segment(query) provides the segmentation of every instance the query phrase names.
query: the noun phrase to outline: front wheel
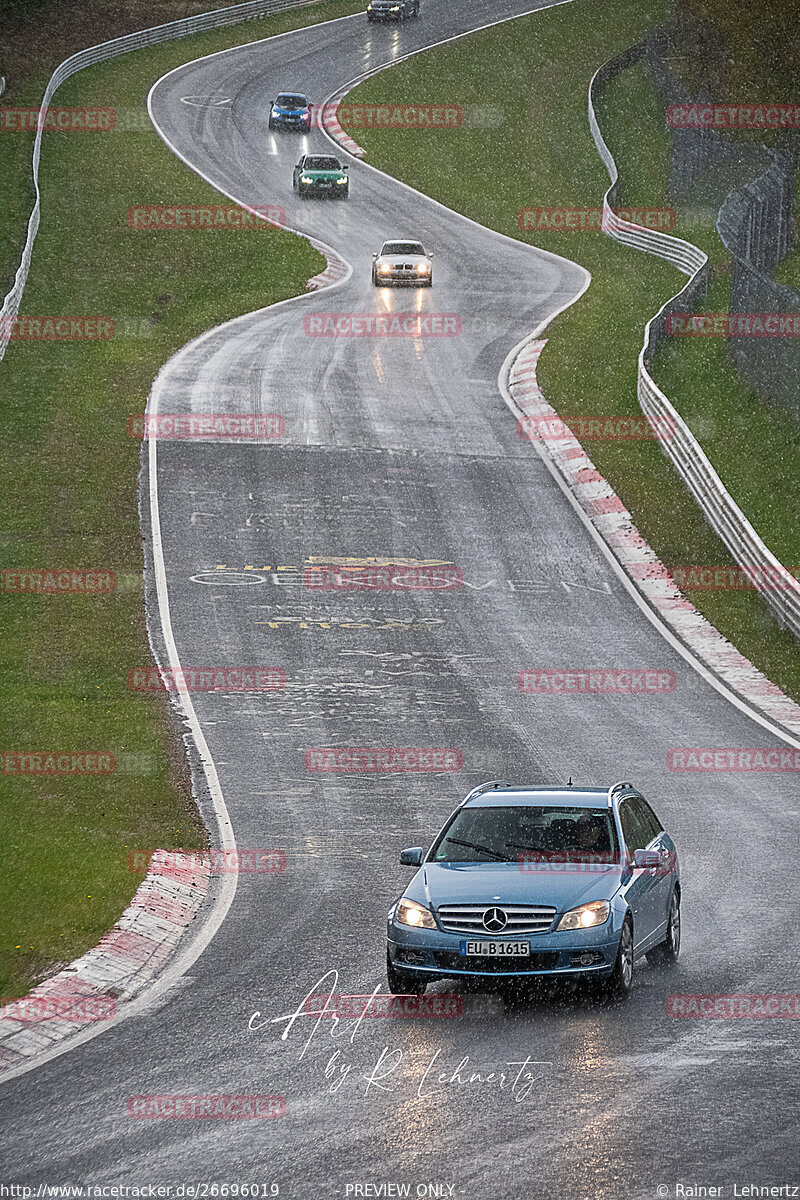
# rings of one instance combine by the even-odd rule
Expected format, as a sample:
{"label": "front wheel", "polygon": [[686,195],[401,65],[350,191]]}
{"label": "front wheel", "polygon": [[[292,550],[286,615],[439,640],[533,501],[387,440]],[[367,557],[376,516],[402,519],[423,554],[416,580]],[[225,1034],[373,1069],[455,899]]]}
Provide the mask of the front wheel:
{"label": "front wheel", "polygon": [[602,990],[607,995],[619,998],[626,998],[632,989],[633,963],[633,931],[631,921],[627,918],[623,925],[617,954],[614,967],[610,975],[602,981]]}
{"label": "front wheel", "polygon": [[387,980],[389,991],[395,995],[420,995],[425,992],[427,985],[425,980],[403,972],[399,972],[395,969],[387,952]]}
{"label": "front wheel", "polygon": [[654,965],[665,965],[673,963],[677,960],[680,952],[681,931],[680,898],[677,889],[673,891],[671,900],[667,926],[667,933],[664,941],[650,951],[646,955],[648,962]]}

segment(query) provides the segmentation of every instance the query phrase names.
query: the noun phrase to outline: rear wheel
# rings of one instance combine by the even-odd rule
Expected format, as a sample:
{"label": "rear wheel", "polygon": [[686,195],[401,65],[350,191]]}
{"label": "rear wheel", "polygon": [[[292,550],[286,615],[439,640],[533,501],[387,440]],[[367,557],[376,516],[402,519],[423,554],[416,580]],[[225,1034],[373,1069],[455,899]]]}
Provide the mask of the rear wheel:
{"label": "rear wheel", "polygon": [[676,888],[672,895],[667,925],[667,933],[664,941],[647,953],[647,961],[654,965],[658,965],[674,963],[679,956],[681,935],[680,894]]}
{"label": "rear wheel", "polygon": [[395,995],[421,995],[426,991],[427,983],[424,978],[420,978],[395,969],[387,951],[387,980],[389,991]]}

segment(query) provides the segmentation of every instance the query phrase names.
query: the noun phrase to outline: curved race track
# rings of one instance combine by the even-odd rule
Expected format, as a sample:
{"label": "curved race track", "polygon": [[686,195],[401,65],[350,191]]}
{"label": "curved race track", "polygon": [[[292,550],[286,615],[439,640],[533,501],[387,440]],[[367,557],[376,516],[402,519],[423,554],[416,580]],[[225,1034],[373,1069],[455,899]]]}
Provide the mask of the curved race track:
{"label": "curved race track", "polygon": [[[775,740],[702,681],[636,607],[507,410],[497,390],[497,372],[511,347],[585,286],[580,268],[481,229],[364,165],[353,162],[349,203],[299,203],[291,193],[291,169],[304,138],[266,132],[266,103],[282,87],[305,89],[317,102],[362,72],[405,52],[529,8],[512,0],[424,0],[424,18],[396,29],[368,26],[362,14],[198,61],[164,78],[152,93],[152,113],[163,134],[189,163],[240,203],[283,205],[288,224],[338,249],[354,270],[346,283],[224,325],[180,353],[160,376],[161,411],[280,413],[287,431],[281,443],[159,442],[157,488],[172,630],[181,662],[284,667],[288,684],[280,693],[193,696],[240,847],[284,847],[288,868],[278,876],[242,875],[225,922],[186,976],[148,1008],[0,1089],[8,1161],[27,1183],[279,1182],[285,1197],[345,1196],[350,1183],[444,1182],[463,1200],[654,1196],[661,1183],[786,1183],[797,1147],[797,1053],[785,1044],[793,1021],[670,1021],[664,1001],[670,993],[790,992],[795,989],[797,872],[786,856],[796,826],[797,788],[788,775],[673,775],[665,767],[670,746],[767,746]],[[639,965],[629,1004],[612,1008],[557,993],[505,1006],[499,996],[468,996],[460,1021],[365,1021],[335,1041],[322,1026],[304,1054],[308,1026],[269,1024],[248,1033],[248,1018],[287,1015],[328,969],[339,970],[339,991],[368,994],[383,979],[384,913],[409,876],[395,864],[401,847],[427,842],[466,789],[486,778],[561,782],[569,775],[584,783],[636,780],[671,830],[683,855],[685,941],[680,967],[667,974]],[[303,586],[302,564],[312,555],[445,560],[461,568],[466,585],[448,592],[313,593]],[[529,666],[653,666],[676,674],[674,692],[655,696],[525,696],[516,689],[516,673]],[[455,747],[464,754],[460,773],[432,775],[323,775],[304,769],[305,749],[334,745]],[[287,1115],[279,1121],[135,1121],[126,1116],[127,1098],[136,1093],[271,1093],[286,1097]],[[451,338],[314,338],[304,332],[303,316],[321,312],[419,311],[458,314],[463,332]],[[380,292],[368,282],[372,250],[394,233],[415,234],[436,252],[433,290]],[[484,1074],[530,1057],[534,1084],[526,1094],[490,1083],[437,1082],[465,1057]],[[222,565],[257,581],[231,587],[191,579]],[[384,1049],[403,1052],[381,1089],[365,1081]],[[232,100],[230,105],[201,108],[181,102],[185,96]],[[331,151],[325,136],[314,131],[308,148]],[[437,1050],[435,1073],[418,1085]]]}

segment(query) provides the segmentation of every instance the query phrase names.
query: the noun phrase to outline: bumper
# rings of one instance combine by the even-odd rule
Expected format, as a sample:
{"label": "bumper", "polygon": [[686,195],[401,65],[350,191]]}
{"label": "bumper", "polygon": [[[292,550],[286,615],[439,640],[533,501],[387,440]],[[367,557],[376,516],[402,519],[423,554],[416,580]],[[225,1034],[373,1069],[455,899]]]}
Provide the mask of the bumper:
{"label": "bumper", "polygon": [[299,184],[299,191],[302,195],[320,197],[320,198],[329,197],[337,198],[346,197],[349,192],[349,187],[333,184],[329,185],[319,184]]}
{"label": "bumper", "polygon": [[376,277],[381,284],[402,284],[412,286],[417,286],[421,284],[425,284],[431,279],[432,273],[429,272],[422,274],[404,271],[385,274],[381,272],[376,272]]}
{"label": "bumper", "polygon": [[603,975],[612,972],[616,959],[621,929],[613,917],[603,926],[595,929],[520,936],[517,940],[531,942],[530,958],[468,958],[460,954],[460,943],[468,936],[399,926],[391,921],[388,928],[388,945],[389,957],[396,969],[409,972],[418,978],[424,976],[430,979],[465,976],[482,979]]}
{"label": "bumper", "polygon": [[391,12],[379,12],[368,12],[367,15],[369,20],[396,21],[400,22],[403,18],[402,12],[393,13]]}
{"label": "bumper", "polygon": [[299,131],[308,131],[311,125],[310,118],[289,118],[278,116],[271,116],[269,120],[271,125],[275,128],[280,129],[287,129]]}

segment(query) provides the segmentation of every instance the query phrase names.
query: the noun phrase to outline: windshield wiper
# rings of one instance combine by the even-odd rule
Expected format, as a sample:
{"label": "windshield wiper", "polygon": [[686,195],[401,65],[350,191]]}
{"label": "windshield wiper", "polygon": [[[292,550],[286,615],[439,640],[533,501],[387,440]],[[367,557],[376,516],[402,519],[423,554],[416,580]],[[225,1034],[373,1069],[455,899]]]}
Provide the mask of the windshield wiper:
{"label": "windshield wiper", "polygon": [[451,838],[445,837],[445,841],[468,848],[484,852],[501,861],[511,861],[507,857],[500,854],[483,845]]}

